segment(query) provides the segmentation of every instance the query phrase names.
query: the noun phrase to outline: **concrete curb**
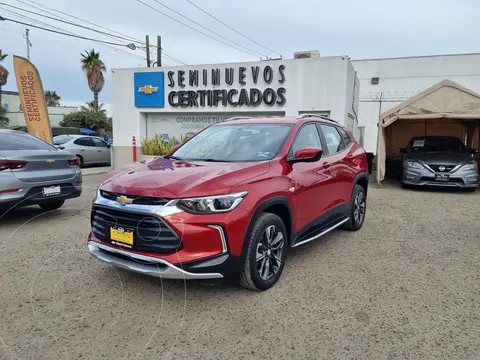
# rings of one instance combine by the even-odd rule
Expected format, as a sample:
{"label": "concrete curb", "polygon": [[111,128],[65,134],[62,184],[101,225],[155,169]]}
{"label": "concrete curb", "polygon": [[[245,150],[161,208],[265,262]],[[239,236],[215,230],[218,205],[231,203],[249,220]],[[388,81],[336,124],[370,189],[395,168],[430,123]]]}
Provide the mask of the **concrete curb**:
{"label": "concrete curb", "polygon": [[109,167],[101,167],[99,168],[87,168],[81,169],[82,175],[83,176],[88,176],[93,175],[104,174],[110,171],[112,169]]}

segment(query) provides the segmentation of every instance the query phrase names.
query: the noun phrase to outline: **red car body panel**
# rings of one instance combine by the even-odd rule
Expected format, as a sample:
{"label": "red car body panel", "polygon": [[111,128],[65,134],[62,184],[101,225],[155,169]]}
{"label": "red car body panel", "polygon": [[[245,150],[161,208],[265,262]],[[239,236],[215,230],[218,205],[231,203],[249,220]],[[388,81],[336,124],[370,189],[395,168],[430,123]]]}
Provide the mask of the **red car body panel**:
{"label": "red car body panel", "polygon": [[[293,126],[278,155],[272,160],[256,162],[224,163],[196,161],[179,161],[161,157],[154,160],[130,165],[111,171],[100,185],[99,189],[114,193],[140,197],[155,197],[173,199],[197,197],[226,194],[247,191],[248,194],[237,208],[230,212],[200,215],[183,212],[167,215],[161,218],[181,237],[182,247],[177,251],[166,254],[123,249],[126,251],[165,260],[175,265],[189,263],[214,257],[222,253],[222,240],[219,232],[209,225],[222,226],[226,235],[229,255],[240,258],[244,251],[244,244],[254,213],[264,202],[277,197],[285,199],[291,210],[292,233],[296,233],[322,215],[338,206],[349,202],[355,182],[359,175],[368,171],[365,151],[354,141],[344,150],[330,156],[321,157],[319,161],[313,162],[288,163],[286,158],[296,134],[304,123],[320,120],[275,118],[264,119],[235,120],[236,123],[289,123]],[[88,241],[103,243],[91,232]]]}

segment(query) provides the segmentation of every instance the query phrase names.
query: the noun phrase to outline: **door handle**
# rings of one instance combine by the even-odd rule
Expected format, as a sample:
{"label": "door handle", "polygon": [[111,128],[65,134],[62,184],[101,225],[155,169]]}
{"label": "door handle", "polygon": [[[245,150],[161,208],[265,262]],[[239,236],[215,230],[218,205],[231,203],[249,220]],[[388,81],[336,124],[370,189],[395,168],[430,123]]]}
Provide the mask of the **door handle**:
{"label": "door handle", "polygon": [[326,162],[322,164],[322,168],[324,168],[325,169],[330,167],[330,164],[327,162]]}
{"label": "door handle", "polygon": [[83,152],[86,150],[82,149],[80,150]]}
{"label": "door handle", "polygon": [[97,152],[103,152],[101,150],[97,150]]}

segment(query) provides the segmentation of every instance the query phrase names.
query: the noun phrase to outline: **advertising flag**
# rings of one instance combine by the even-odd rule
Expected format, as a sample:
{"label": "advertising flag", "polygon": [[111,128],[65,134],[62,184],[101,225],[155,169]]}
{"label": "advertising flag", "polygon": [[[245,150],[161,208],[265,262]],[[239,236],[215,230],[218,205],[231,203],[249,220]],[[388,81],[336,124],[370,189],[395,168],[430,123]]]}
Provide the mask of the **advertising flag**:
{"label": "advertising flag", "polygon": [[45,100],[43,88],[40,76],[35,66],[27,59],[13,55],[14,69],[18,91],[27,127],[29,133],[51,144],[53,143],[51,127]]}

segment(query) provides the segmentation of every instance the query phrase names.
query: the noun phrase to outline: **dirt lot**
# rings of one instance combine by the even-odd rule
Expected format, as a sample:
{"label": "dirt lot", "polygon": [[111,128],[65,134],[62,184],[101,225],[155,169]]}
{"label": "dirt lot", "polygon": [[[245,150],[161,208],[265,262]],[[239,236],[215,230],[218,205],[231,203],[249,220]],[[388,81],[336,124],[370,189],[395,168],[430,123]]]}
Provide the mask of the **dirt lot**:
{"label": "dirt lot", "polygon": [[89,228],[89,210],[95,187],[102,175],[85,176],[85,191],[81,198],[70,202],[60,211],[43,214],[34,207],[8,214],[0,222],[0,359],[330,359],[480,359],[480,194],[410,191],[392,187],[370,190],[367,218],[364,229],[356,233],[337,231],[316,242],[290,252],[286,268],[279,284],[268,292],[256,293],[236,288],[157,280],[115,269],[90,257],[84,244]]}

